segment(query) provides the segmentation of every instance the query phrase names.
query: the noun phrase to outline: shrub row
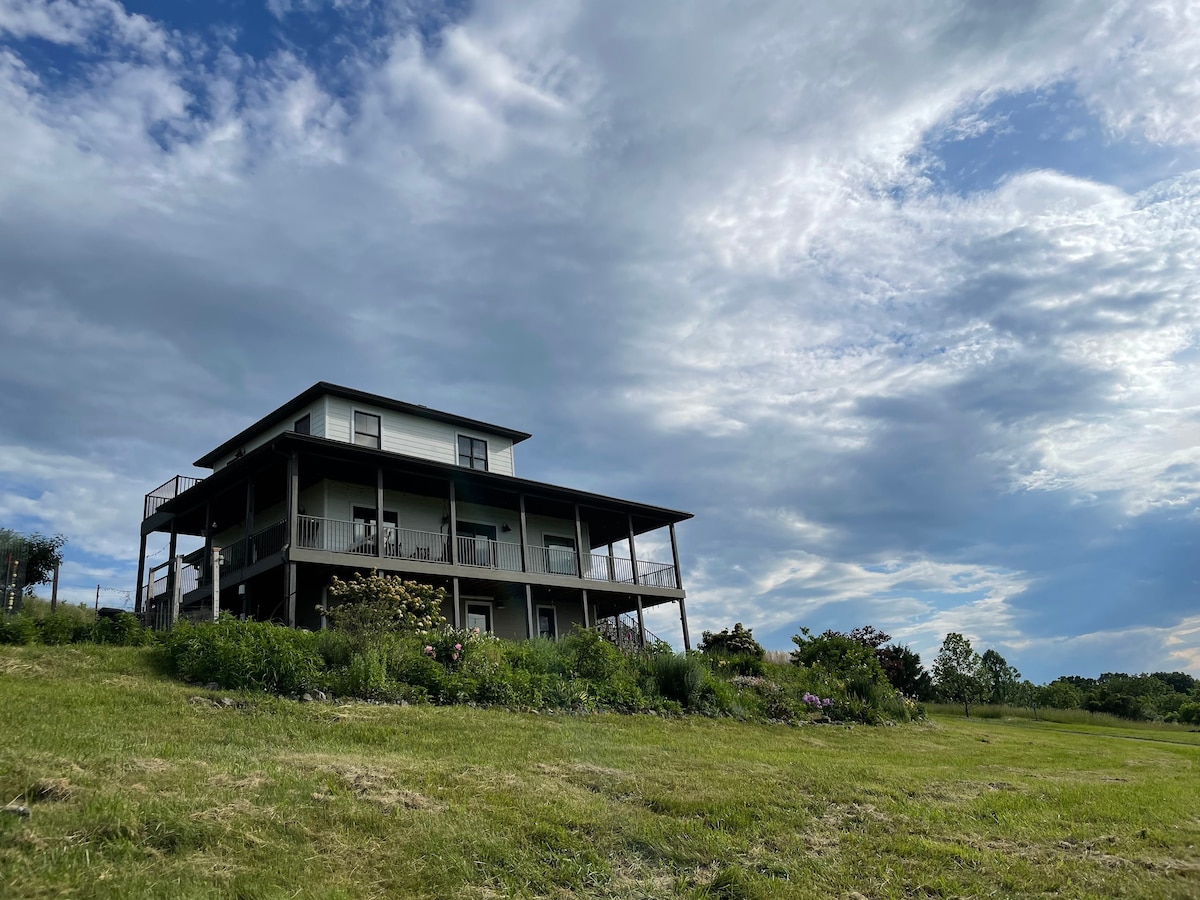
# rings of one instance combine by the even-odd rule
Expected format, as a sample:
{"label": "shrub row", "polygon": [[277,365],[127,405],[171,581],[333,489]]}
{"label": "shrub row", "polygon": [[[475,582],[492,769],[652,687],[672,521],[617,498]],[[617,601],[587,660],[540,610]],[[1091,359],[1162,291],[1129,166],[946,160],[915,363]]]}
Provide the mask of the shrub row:
{"label": "shrub row", "polygon": [[727,715],[747,720],[799,722],[821,717],[850,721],[908,720],[919,710],[885,683],[840,679],[824,670],[765,662],[748,654],[675,654],[661,647],[652,652],[623,652],[595,631],[578,628],[560,640],[503,641],[489,635],[448,627],[422,634],[332,631],[309,633],[225,617],[217,623],[179,624],[165,638],[164,645],[176,672],[191,681],[216,683],[225,688],[291,693],[320,689],[338,696],[390,702],[457,704],[582,711],[602,710]]}
{"label": "shrub row", "polygon": [[140,646],[153,642],[153,634],[143,627],[136,616],[122,612],[113,617],[90,618],[79,615],[77,611],[69,609],[39,616],[24,612],[9,616],[0,616],[0,644],[36,644],[57,645],[88,642],[129,646]]}

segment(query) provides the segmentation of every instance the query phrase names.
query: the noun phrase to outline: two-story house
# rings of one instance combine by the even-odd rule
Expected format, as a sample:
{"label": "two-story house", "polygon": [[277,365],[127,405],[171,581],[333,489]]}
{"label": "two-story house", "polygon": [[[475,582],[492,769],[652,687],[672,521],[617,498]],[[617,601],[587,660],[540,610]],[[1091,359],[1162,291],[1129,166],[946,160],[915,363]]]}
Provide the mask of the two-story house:
{"label": "two-story house", "polygon": [[[674,526],[691,514],[518,478],[514,470],[514,446],[531,436],[519,431],[323,382],[312,386],[193,463],[213,473],[202,479],[178,476],[145,496],[138,570],[138,609],[162,622],[190,609],[208,608],[217,592],[219,609],[250,618],[278,621],[294,627],[319,628],[331,578],[374,569],[447,588],[445,617],[459,627],[477,627],[507,638],[562,635],[574,624],[589,626],[632,613],[644,637],[643,608],[677,602],[686,646],[690,647]],[[168,533],[172,561],[180,534],[204,538],[204,548],[178,560],[162,578],[144,581],[148,535]],[[638,537],[656,531],[658,547],[670,546],[671,562],[652,562],[638,556]],[[218,592],[212,582],[214,547],[220,551]]]}

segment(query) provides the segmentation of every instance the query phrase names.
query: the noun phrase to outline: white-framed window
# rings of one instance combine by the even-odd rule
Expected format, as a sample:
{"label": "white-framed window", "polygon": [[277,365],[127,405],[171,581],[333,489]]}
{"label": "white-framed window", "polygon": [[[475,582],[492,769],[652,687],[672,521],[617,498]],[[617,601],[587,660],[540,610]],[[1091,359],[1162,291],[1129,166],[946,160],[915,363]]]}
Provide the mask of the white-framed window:
{"label": "white-framed window", "polygon": [[487,444],[486,440],[460,434],[457,439],[458,451],[458,465],[465,467],[484,471],[488,471]]}
{"label": "white-framed window", "polygon": [[536,610],[537,633],[541,637],[556,641],[558,635],[556,606],[551,605],[537,605]]}
{"label": "white-framed window", "polygon": [[479,629],[481,633],[491,633],[494,627],[493,614],[493,602],[489,600],[474,599],[466,598],[464,602],[464,623],[467,630]]}
{"label": "white-framed window", "polygon": [[543,538],[546,556],[547,573],[573,576],[577,575],[576,562],[576,543],[574,537],[550,534],[544,534]]}
{"label": "white-framed window", "polygon": [[381,449],[381,419],[379,415],[360,411],[353,411],[353,444],[370,447],[377,449]]}

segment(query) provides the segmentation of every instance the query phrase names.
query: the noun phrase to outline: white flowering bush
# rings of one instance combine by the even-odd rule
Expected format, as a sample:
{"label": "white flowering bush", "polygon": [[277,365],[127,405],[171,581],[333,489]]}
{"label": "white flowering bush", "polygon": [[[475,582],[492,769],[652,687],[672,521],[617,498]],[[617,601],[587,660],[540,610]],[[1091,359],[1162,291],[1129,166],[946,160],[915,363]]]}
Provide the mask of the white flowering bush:
{"label": "white flowering bush", "polygon": [[392,633],[425,635],[441,630],[447,623],[441,611],[446,595],[445,589],[404,580],[397,576],[381,575],[373,571],[367,577],[358,572],[347,582],[334,575],[328,590],[332,603],[321,610],[331,627],[360,638]]}

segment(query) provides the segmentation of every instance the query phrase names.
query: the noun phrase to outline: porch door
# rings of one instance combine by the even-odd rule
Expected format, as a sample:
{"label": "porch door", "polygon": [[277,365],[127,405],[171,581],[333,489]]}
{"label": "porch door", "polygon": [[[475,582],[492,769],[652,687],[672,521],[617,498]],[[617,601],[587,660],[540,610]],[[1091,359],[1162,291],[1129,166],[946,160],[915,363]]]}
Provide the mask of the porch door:
{"label": "porch door", "polygon": [[[355,506],[353,510],[353,517],[354,527],[353,532],[354,549],[370,549],[374,552],[376,529],[376,508]],[[398,511],[384,509],[383,513],[385,540],[385,545],[394,545],[396,541],[398,528]]]}
{"label": "porch door", "polygon": [[465,624],[468,631],[478,628],[481,633],[490,633],[492,629],[492,607],[490,603],[484,603],[467,601],[466,606]]}
{"label": "porch door", "polygon": [[538,633],[540,637],[554,640],[558,638],[557,631],[555,607],[551,606],[537,606],[537,617]]}
{"label": "porch door", "polygon": [[497,539],[497,526],[457,521],[457,532],[459,539],[460,564],[490,567],[494,563],[493,545]]}
{"label": "porch door", "polygon": [[549,573],[573,576],[577,574],[576,568],[575,555],[576,546],[573,538],[550,535],[545,535],[544,539]]}

